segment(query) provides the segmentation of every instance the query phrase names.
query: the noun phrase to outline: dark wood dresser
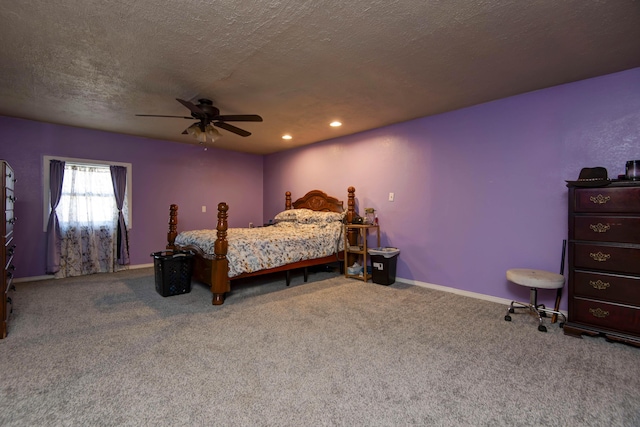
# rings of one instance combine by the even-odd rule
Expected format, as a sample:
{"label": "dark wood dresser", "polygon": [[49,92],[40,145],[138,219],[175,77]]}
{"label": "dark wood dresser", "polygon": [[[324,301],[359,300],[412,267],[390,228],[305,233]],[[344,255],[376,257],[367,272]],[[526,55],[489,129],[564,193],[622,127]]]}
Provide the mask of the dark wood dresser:
{"label": "dark wood dresser", "polygon": [[608,186],[596,188],[569,187],[569,244],[568,321],[564,326],[564,333],[579,337],[583,334],[604,336],[608,339],[640,346],[640,183],[615,182]]}
{"label": "dark wood dresser", "polygon": [[2,289],[4,294],[0,303],[0,317],[1,321],[0,330],[0,339],[7,337],[7,324],[11,310],[11,306],[10,291],[13,289],[12,282],[14,271],[13,258],[15,247],[13,236],[13,226],[16,220],[14,213],[14,204],[15,200],[14,188],[16,180],[14,171],[6,161],[0,161],[3,179],[2,182],[2,198],[4,201],[3,215],[0,233],[2,237],[1,252],[0,257],[3,261],[2,278]]}

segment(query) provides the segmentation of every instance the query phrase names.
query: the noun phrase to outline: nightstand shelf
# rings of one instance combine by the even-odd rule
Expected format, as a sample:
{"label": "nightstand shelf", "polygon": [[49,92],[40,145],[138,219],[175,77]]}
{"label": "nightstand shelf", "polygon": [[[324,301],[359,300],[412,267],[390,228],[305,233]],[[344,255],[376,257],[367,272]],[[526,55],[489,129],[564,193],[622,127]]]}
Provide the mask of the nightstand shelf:
{"label": "nightstand shelf", "polygon": [[[367,282],[372,276],[367,272],[368,264],[368,235],[370,230],[375,231],[377,245],[374,247],[380,247],[380,234],[378,225],[360,224],[346,224],[344,232],[345,245],[344,268],[345,277],[358,279]],[[353,259],[353,256],[362,260],[363,270],[362,274],[348,274],[349,263],[349,259]],[[355,234],[354,245],[349,245],[349,236]],[[350,258],[349,254],[353,254]]]}

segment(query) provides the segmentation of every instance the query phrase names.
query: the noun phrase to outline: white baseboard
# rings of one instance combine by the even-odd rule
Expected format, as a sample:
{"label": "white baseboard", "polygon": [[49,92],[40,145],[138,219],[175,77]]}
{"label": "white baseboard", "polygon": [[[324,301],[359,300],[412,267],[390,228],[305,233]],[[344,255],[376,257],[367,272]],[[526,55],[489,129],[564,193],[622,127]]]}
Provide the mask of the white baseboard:
{"label": "white baseboard", "polygon": [[131,270],[135,269],[152,268],[154,267],[154,263],[147,263],[149,264],[145,264],[133,265],[129,266],[130,271]]}
{"label": "white baseboard", "polygon": [[52,279],[55,277],[52,275],[44,275],[40,276],[36,276],[19,278],[16,278],[12,281],[15,283],[27,282],[36,281],[47,280]]}
{"label": "white baseboard", "polygon": [[[35,276],[28,277],[16,278],[12,281],[15,283],[38,281],[53,279],[55,278],[53,274],[49,275]],[[131,265],[127,268],[130,270],[140,269],[147,268],[153,268],[155,264],[151,263],[145,264]]]}
{"label": "white baseboard", "polygon": [[400,278],[396,278],[397,281],[404,283],[422,287],[451,293],[457,294],[459,295],[498,303],[508,305],[510,304],[512,300],[507,299],[488,295],[444,286],[413,280]]}
{"label": "white baseboard", "polygon": [[[497,303],[509,306],[512,300],[479,293],[468,291],[458,289],[414,280],[400,278],[396,278],[396,281],[408,284],[422,287],[447,292],[459,295],[473,298]],[[568,314],[566,310],[560,310],[566,317]]]}

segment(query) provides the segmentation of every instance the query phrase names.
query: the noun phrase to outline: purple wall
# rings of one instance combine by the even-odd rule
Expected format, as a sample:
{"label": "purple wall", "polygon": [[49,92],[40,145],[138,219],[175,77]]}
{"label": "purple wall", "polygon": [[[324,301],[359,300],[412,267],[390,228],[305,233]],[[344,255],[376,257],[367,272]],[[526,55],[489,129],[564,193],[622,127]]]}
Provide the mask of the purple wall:
{"label": "purple wall", "polygon": [[[18,278],[44,275],[44,234],[42,230],[42,155],[52,155],[133,163],[133,228],[130,233],[132,264],[150,264],[149,254],[165,247],[169,204],[176,203],[180,206],[180,229],[215,228],[216,205],[220,200],[230,203],[230,226],[243,226],[270,218],[283,209],[285,191],[291,190],[295,199],[315,187],[346,200],[347,186],[355,186],[359,208],[376,207],[380,220],[384,245],[400,247],[397,277],[505,298],[527,299],[527,291],[505,281],[505,269],[521,266],[557,271],[560,261],[561,240],[566,237],[567,193],[564,180],[576,179],[582,166],[606,166],[611,177],[624,172],[625,161],[640,158],[640,69],[569,84],[328,141],[264,157],[213,149],[203,152],[201,147],[4,117],[0,117],[0,158],[7,159],[17,172],[16,239],[19,246],[15,260]],[[388,192],[395,192],[395,202],[387,202]],[[201,205],[207,205],[207,213],[201,213]],[[543,295],[548,305],[552,295]]]}
{"label": "purple wall", "polygon": [[[374,207],[378,212],[384,245],[400,247],[397,277],[445,286],[510,299],[528,300],[528,291],[505,281],[505,271],[510,268],[526,267],[559,271],[562,239],[567,237],[567,191],[564,180],[577,179],[581,167],[605,166],[611,178],[623,173],[626,160],[640,159],[640,72],[639,68],[628,71],[508,98],[456,111],[319,143],[309,147],[279,153],[265,157],[264,195],[266,219],[280,211],[283,191],[291,190],[295,199],[315,187],[346,200],[347,186],[354,185],[361,214],[364,207]],[[552,303],[552,292],[540,295],[546,304]],[[388,202],[388,192],[395,192],[395,202]]]}
{"label": "purple wall", "polygon": [[[179,205],[179,230],[202,228],[215,228],[217,221],[217,203],[223,201],[229,203],[229,221],[231,226],[247,226],[249,222],[260,223],[263,216],[263,156],[245,154],[210,148],[207,152],[198,146],[49,124],[0,116],[0,158],[7,160],[16,171],[16,214],[15,239],[18,246],[14,260],[17,277],[31,277],[45,274],[45,235],[43,227],[42,155],[48,155],[132,163],[133,227],[130,233],[131,265],[152,263],[150,252],[165,250],[168,227],[169,205],[174,203]],[[202,205],[207,206],[207,213],[202,213]]]}

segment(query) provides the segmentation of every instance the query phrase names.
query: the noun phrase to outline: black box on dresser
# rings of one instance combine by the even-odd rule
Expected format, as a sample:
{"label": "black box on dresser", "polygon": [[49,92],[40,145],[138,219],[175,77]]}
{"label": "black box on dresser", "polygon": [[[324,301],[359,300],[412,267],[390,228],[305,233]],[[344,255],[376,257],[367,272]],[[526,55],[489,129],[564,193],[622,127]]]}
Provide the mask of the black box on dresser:
{"label": "black box on dresser", "polygon": [[2,240],[0,247],[0,257],[3,261],[2,272],[2,284],[1,288],[3,291],[2,300],[0,303],[0,339],[5,338],[8,332],[8,323],[10,314],[12,310],[12,302],[10,294],[13,288],[12,282],[15,268],[13,262],[14,252],[16,247],[13,235],[13,228],[16,218],[14,213],[15,193],[15,184],[16,180],[14,171],[6,161],[0,159],[0,166],[4,178],[2,181],[2,198],[4,202],[2,223],[0,233]]}
{"label": "black box on dresser", "polygon": [[585,334],[594,336],[601,335],[608,339],[640,346],[640,182],[628,182],[620,181],[605,187],[591,188],[569,186],[569,240],[568,321],[564,326],[564,334],[578,336]]}

